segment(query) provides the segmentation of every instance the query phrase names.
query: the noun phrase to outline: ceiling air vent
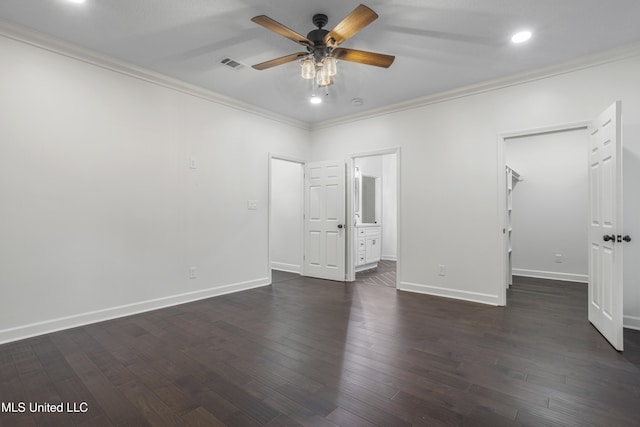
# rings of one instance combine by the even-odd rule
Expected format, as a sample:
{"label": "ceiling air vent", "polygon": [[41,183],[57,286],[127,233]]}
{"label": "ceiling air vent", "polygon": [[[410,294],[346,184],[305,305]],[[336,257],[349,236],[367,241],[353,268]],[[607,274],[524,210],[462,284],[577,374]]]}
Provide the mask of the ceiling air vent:
{"label": "ceiling air vent", "polygon": [[227,67],[236,71],[240,70],[240,69],[244,68],[244,65],[232,59],[228,58],[223,58],[220,62]]}

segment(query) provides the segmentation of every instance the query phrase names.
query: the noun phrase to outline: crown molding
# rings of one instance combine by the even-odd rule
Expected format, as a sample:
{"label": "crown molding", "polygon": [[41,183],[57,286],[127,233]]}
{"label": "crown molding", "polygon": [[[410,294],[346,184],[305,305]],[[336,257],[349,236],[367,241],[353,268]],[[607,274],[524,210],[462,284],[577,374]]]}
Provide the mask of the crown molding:
{"label": "crown molding", "polygon": [[369,111],[311,124],[311,130],[333,127],[358,121],[391,114],[457,99],[528,83],[578,71],[603,65],[623,60],[640,55],[640,42],[636,42],[602,52],[582,57],[550,66],[466,86],[443,92],[393,104]]}
{"label": "crown molding", "polygon": [[64,41],[34,30],[0,19],[0,36],[20,42],[67,57],[159,86],[189,95],[230,108],[252,114],[304,130],[310,130],[311,124],[272,112],[192,84],[116,59]]}

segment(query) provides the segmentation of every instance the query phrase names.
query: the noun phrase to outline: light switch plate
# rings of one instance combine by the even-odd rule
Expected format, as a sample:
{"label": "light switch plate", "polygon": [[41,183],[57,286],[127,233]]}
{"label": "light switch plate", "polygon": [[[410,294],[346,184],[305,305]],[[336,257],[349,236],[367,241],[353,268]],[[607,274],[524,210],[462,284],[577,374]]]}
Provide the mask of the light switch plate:
{"label": "light switch plate", "polygon": [[255,200],[248,200],[247,203],[247,209],[250,210],[257,210],[257,201]]}

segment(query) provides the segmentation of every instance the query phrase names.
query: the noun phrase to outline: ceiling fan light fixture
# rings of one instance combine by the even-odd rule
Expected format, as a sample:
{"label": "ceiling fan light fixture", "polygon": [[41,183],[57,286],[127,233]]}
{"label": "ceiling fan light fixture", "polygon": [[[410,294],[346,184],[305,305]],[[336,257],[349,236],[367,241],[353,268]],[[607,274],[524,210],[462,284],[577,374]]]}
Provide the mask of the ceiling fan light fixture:
{"label": "ceiling fan light fixture", "polygon": [[323,68],[325,69],[327,74],[331,77],[336,75],[337,73],[337,61],[335,57],[327,56],[329,57],[325,57],[322,61]]}
{"label": "ceiling fan light fixture", "polygon": [[517,33],[516,33],[512,36],[511,41],[516,44],[523,43],[529,40],[532,36],[532,32],[530,31],[524,30],[526,31],[521,31]]}
{"label": "ceiling fan light fixture", "polygon": [[322,98],[318,96],[314,95],[310,98],[310,103],[313,104],[321,104],[322,102]]}
{"label": "ceiling fan light fixture", "polygon": [[318,84],[318,87],[321,88],[327,87],[333,84],[334,82],[334,80],[332,76],[328,76],[328,80],[327,80],[326,84]]}
{"label": "ceiling fan light fixture", "polygon": [[[295,61],[299,61],[301,67],[300,72],[303,79],[312,80],[312,85],[315,89],[324,88],[325,95],[329,95],[328,87],[334,83],[334,78],[337,74],[337,60],[346,61],[387,68],[393,63],[395,57],[390,55],[339,47],[343,43],[378,18],[377,14],[367,6],[360,4],[330,31],[323,29],[328,21],[327,15],[320,13],[313,15],[312,22],[317,28],[309,32],[306,37],[265,15],[254,16],[251,21],[306,48],[306,52],[302,51],[260,63],[252,66],[255,70],[264,70]],[[320,98],[313,97],[309,100],[314,103],[322,102]]]}
{"label": "ceiling fan light fixture", "polygon": [[306,80],[313,79],[316,75],[316,67],[315,62],[311,59],[308,58],[301,61],[301,75],[303,79],[308,79]]}
{"label": "ceiling fan light fixture", "polygon": [[327,86],[331,84],[331,76],[329,76],[325,67],[321,66],[322,67],[319,67],[316,73],[316,80],[318,87],[323,87]]}

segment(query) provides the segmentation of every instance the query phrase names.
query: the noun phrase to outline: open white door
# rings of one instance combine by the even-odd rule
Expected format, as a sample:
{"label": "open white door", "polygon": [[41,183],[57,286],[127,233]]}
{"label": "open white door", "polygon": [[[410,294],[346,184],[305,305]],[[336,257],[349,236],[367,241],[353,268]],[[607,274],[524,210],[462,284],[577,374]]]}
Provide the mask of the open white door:
{"label": "open white door", "polygon": [[305,197],[304,250],[303,275],[313,277],[339,281],[345,281],[345,256],[346,240],[345,217],[345,166],[344,161],[325,161],[305,164]]}
{"label": "open white door", "polygon": [[622,234],[623,220],[622,197],[622,150],[621,127],[621,104],[619,101],[611,106],[589,125],[590,152],[589,157],[589,270],[588,319],[618,351],[623,351],[623,257]]}

